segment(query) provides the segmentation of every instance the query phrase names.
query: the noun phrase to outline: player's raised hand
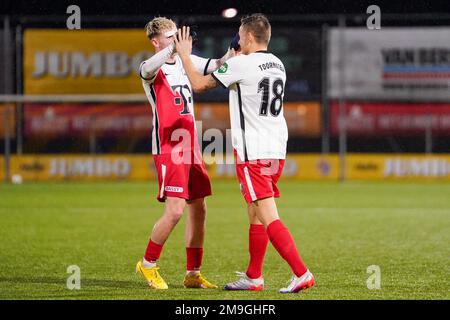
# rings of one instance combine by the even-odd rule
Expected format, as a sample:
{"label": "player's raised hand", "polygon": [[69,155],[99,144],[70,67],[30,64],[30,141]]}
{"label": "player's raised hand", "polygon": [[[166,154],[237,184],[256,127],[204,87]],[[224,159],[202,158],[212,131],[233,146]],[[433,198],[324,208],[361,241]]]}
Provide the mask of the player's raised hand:
{"label": "player's raised hand", "polygon": [[180,56],[181,57],[186,57],[190,55],[192,51],[192,38],[190,35],[190,29],[188,26],[184,26],[180,29],[178,29],[178,31],[174,40],[175,42],[176,50]]}
{"label": "player's raised hand", "polygon": [[237,52],[240,51],[240,46],[239,41],[240,43],[240,38],[239,33],[236,33],[236,34],[231,41],[229,48],[232,49]]}
{"label": "player's raised hand", "polygon": [[236,50],[232,48],[230,49],[229,50],[229,58],[231,58],[235,56],[240,55],[240,51],[236,51]]}

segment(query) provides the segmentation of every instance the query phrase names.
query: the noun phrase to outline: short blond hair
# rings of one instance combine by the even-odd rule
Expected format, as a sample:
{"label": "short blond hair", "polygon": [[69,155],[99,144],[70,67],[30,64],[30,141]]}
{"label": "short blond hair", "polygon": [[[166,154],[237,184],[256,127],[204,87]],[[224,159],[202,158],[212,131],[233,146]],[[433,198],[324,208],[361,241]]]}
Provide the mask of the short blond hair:
{"label": "short blond hair", "polygon": [[170,30],[177,27],[174,21],[168,18],[164,17],[156,17],[146,24],[145,28],[147,37],[150,39],[152,39],[162,33],[163,30]]}

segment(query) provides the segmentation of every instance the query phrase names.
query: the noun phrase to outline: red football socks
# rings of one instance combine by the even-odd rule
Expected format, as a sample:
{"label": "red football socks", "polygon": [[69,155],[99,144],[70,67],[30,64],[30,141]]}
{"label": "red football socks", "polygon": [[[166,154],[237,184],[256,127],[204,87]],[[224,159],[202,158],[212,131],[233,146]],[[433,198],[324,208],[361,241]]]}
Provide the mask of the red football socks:
{"label": "red football socks", "polygon": [[290,266],[294,274],[299,277],[305,273],[307,269],[301,259],[298,252],[294,241],[289,231],[280,220],[276,220],[267,226],[267,233],[272,244],[281,256]]}
{"label": "red football socks", "polygon": [[149,243],[146,250],[144,257],[148,262],[155,262],[159,259],[161,252],[163,248],[163,245],[160,245],[155,243],[150,239]]}
{"label": "red football socks", "polygon": [[186,251],[187,259],[187,263],[186,268],[187,266],[187,271],[190,271],[199,270],[201,266],[203,257],[203,248],[188,248],[187,246]]}
{"label": "red football socks", "polygon": [[263,225],[251,224],[249,230],[249,245],[250,261],[246,273],[247,276],[252,279],[256,279],[260,277],[262,273],[263,262],[269,238]]}

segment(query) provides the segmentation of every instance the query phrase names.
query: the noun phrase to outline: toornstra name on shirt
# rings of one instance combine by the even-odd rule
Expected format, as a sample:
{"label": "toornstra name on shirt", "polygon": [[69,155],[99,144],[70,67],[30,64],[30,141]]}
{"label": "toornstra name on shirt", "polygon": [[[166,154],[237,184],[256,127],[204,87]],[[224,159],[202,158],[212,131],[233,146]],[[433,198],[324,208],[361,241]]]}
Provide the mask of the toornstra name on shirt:
{"label": "toornstra name on shirt", "polygon": [[274,62],[267,62],[262,64],[261,64],[258,66],[260,69],[262,71],[273,68],[276,68],[282,71],[283,72],[285,71],[283,66],[281,64]]}

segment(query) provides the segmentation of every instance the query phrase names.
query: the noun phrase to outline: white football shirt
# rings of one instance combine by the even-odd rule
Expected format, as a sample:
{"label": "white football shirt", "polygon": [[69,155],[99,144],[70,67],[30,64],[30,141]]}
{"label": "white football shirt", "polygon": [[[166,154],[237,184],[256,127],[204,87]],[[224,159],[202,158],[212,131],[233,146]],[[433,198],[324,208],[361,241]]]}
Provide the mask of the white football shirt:
{"label": "white football shirt", "polygon": [[[160,68],[163,72],[168,82],[172,87],[173,91],[178,91],[188,105],[191,112],[193,113],[193,94],[190,82],[182,64],[181,58],[177,55],[175,58],[175,62],[171,63],[164,63]],[[207,70],[213,59],[207,59],[194,55],[190,55],[191,59],[197,71],[205,75],[207,74]],[[156,77],[157,73],[151,78],[147,79],[143,77],[141,71],[142,67],[146,61],[143,61],[140,66],[140,74],[145,92],[151,105],[154,109],[154,102],[150,93],[150,87]]]}
{"label": "white football shirt", "polygon": [[[180,116],[178,111],[174,109],[164,110],[157,110],[156,100],[164,101],[164,99],[170,99],[174,96],[164,97],[157,97],[154,88],[154,82],[159,71],[159,69],[153,77],[146,79],[142,73],[142,67],[148,60],[141,63],[140,68],[140,75],[144,90],[152,108],[153,115],[152,146],[152,154],[160,154],[161,150],[160,146],[162,137],[158,136],[158,128],[162,128],[163,131],[171,131],[166,128],[172,126],[178,116]],[[180,57],[177,55],[174,63],[164,63],[160,68],[173,92],[177,92],[183,100],[183,105],[186,109],[183,116],[191,116],[194,124],[194,130],[196,130],[195,121],[193,94],[191,84],[183,67]],[[216,63],[213,60],[191,55],[191,59],[197,71],[206,75],[210,63]],[[172,114],[172,117],[162,115],[161,112]],[[170,128],[174,130],[178,128]],[[164,122],[164,119],[169,120]],[[190,137],[193,139],[196,137]]]}
{"label": "white football shirt", "polygon": [[272,159],[285,159],[288,135],[287,127],[283,111],[283,101],[286,76],[284,65],[276,56],[266,51],[259,51],[246,55],[240,55],[230,59],[220,68],[212,73],[213,77],[229,90],[229,103],[233,146],[242,160]]}

